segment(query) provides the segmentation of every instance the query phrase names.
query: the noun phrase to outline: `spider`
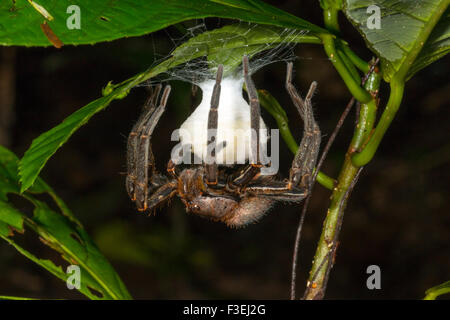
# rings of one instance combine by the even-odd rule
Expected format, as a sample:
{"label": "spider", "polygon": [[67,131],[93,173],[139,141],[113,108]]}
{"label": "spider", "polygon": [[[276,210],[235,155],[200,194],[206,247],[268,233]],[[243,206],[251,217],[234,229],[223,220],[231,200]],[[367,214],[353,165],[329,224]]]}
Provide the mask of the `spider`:
{"label": "spider", "polygon": [[[321,135],[320,130],[313,117],[311,99],[318,83],[312,82],[304,101],[300,96],[292,83],[292,63],[288,63],[285,87],[304,124],[303,136],[298,150],[293,160],[288,179],[281,180],[275,175],[262,175],[259,154],[255,163],[250,163],[236,167],[219,166],[215,161],[215,149],[211,152],[210,159],[199,165],[191,165],[182,169],[171,160],[167,164],[168,177],[156,172],[150,140],[152,134],[165,108],[171,88],[167,85],[164,89],[158,106],[158,97],[162,88],[160,84],[152,92],[144,106],[142,114],[129,135],[127,147],[127,167],[126,188],[131,200],[135,202],[139,211],[149,211],[163,204],[176,195],[182,200],[187,212],[223,222],[232,227],[240,227],[256,221],[272,208],[275,203],[282,201],[300,203],[308,194],[312,184],[312,177],[320,146]],[[260,106],[256,88],[249,74],[249,65],[248,56],[243,56],[243,74],[249,98],[251,125],[251,129],[258,129],[260,120]],[[208,129],[217,129],[219,101],[223,67],[219,65],[212,95],[207,124]],[[255,130],[257,134],[251,136],[251,147],[259,151],[259,130]],[[208,144],[216,145],[214,137],[208,136]]]}

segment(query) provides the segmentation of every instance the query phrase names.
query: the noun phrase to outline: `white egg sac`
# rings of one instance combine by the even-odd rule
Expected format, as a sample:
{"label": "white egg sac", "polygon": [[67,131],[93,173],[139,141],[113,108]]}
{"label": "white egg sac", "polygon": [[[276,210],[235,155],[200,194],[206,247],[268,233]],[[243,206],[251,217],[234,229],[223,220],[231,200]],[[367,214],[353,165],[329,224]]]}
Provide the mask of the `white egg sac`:
{"label": "white egg sac", "polygon": [[[242,92],[243,78],[225,77],[221,83],[221,91],[218,110],[218,118],[216,158],[216,164],[242,164],[248,162],[250,156],[251,162],[255,163],[256,155],[251,154],[251,127],[250,106],[244,98]],[[182,145],[191,145],[192,151],[196,158],[200,158],[204,163],[207,158],[207,150],[208,134],[207,130],[208,124],[208,118],[212,93],[215,82],[214,80],[208,80],[198,84],[204,94],[200,104],[181,126],[179,132]],[[260,138],[260,155],[265,153],[267,149],[267,128],[261,117],[260,120]],[[225,147],[222,149],[222,142],[225,142]]]}

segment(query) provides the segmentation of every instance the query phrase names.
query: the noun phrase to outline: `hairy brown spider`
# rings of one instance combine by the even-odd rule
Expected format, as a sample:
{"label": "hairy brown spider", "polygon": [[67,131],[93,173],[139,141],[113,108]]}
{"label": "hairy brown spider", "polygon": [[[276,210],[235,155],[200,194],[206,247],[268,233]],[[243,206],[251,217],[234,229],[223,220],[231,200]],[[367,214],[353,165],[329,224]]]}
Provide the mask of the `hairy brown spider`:
{"label": "hairy brown spider", "polygon": [[[170,91],[170,86],[165,87],[158,107],[157,102],[162,85],[157,86],[144,106],[144,111],[130,133],[128,140],[127,162],[128,174],[126,180],[127,192],[139,211],[152,210],[177,195],[185,205],[187,212],[224,222],[229,226],[239,227],[255,221],[262,217],[277,201],[300,202],[308,195],[312,182],[312,176],[319,152],[321,136],[319,128],[314,119],[311,104],[311,99],[317,85],[316,81],[312,83],[304,100],[299,95],[291,82],[293,65],[287,63],[286,88],[304,123],[304,131],[300,146],[293,160],[288,179],[280,180],[274,175],[261,175],[261,164],[258,157],[256,163],[247,164],[234,171],[225,166],[218,166],[215,160],[215,150],[211,152],[212,161],[205,162],[200,165],[192,165],[182,169],[170,159],[167,168],[170,178],[156,172],[150,140],[152,133],[164,111]],[[260,115],[260,106],[256,88],[249,74],[248,56],[243,56],[244,80],[247,88],[250,107],[251,129],[259,129]],[[218,129],[218,112],[223,66],[219,66],[212,95],[208,119],[208,129]],[[251,147],[259,150],[258,134],[251,137]],[[208,137],[208,144],[215,143],[214,138]]]}

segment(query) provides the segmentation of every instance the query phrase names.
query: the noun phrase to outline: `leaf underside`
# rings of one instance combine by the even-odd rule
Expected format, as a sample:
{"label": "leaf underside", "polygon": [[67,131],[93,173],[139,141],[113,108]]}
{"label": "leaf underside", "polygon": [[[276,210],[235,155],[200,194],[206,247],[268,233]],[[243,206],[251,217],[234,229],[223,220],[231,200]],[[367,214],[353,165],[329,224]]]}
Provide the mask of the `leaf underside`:
{"label": "leaf underside", "polygon": [[[389,82],[407,60],[408,56],[414,49],[418,45],[423,47],[413,63],[407,66],[408,70],[405,79],[411,78],[415,73],[446,54],[450,51],[450,31],[449,10],[443,12],[443,8],[448,7],[449,0],[402,0],[398,1],[384,0],[375,2],[371,0],[346,0],[344,10],[347,17],[361,34],[370,48],[381,60],[384,80]],[[368,19],[374,14],[372,10],[367,13],[367,8],[372,5],[376,5],[381,11],[380,29],[368,29]],[[440,19],[430,35],[427,34],[427,29],[436,17]]]}
{"label": "leaf underside", "polygon": [[[258,0],[158,0],[146,1],[124,0],[119,1],[59,0],[39,0],[33,1],[45,9],[53,19],[47,17],[33,6],[26,0],[0,1],[0,45],[38,46],[48,46],[52,44],[42,30],[41,25],[45,22],[62,44],[69,45],[92,44],[104,41],[110,41],[125,37],[139,36],[153,32],[183,21],[211,17],[217,17],[241,20],[251,22],[307,30],[320,33],[327,31],[313,24]],[[77,5],[80,10],[80,29],[70,29],[73,11],[67,9],[72,5]]]}

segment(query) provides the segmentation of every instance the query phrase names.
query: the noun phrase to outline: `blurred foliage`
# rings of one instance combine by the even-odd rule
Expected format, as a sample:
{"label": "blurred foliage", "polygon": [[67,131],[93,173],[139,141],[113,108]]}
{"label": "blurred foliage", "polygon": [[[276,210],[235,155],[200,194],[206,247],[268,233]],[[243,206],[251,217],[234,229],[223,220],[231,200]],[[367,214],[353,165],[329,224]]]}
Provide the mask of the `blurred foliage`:
{"label": "blurred foliage", "polygon": [[441,295],[450,293],[450,281],[447,281],[447,282],[429,289],[426,291],[426,295],[424,299],[425,300],[434,300],[439,296]]}
{"label": "blurred foliage", "polygon": [[[5,240],[19,252],[54,275],[62,280],[67,281],[71,274],[63,271],[62,267],[56,265],[51,259],[40,259],[15,241],[15,233],[24,233],[26,227],[36,233],[41,242],[61,254],[61,257],[69,263],[80,267],[80,291],[91,299],[130,299],[131,297],[119,277],[109,263],[98,250],[80,223],[69,210],[65,204],[43,180],[38,179],[33,187],[26,192],[20,195],[17,163],[18,159],[15,155],[4,147],[0,146],[0,237]],[[12,204],[11,194],[17,195],[21,201],[15,206],[23,206],[25,201],[29,201],[34,206],[32,217],[27,216],[27,210],[19,210]],[[39,200],[44,195],[52,199],[57,207],[58,212],[51,208],[46,202]]]}
{"label": "blurred foliage", "polygon": [[212,267],[214,263],[214,259],[211,249],[207,247],[203,248],[204,244],[198,240],[196,242],[192,235],[189,235],[180,239],[169,230],[161,225],[153,226],[151,233],[147,232],[141,232],[137,233],[133,225],[128,222],[119,220],[112,221],[98,228],[94,236],[95,241],[103,252],[112,259],[128,264],[146,267],[150,272],[154,272],[160,276],[167,275],[168,271],[172,269],[177,269],[176,266],[183,265],[182,272],[186,267],[189,269],[207,269]]}

